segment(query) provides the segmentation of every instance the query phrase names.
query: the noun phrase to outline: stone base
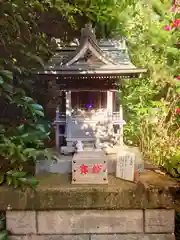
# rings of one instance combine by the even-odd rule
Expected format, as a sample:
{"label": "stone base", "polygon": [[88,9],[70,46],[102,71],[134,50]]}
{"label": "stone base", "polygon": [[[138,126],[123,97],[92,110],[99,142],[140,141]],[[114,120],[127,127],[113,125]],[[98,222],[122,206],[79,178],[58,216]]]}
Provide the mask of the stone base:
{"label": "stone base", "polygon": [[146,211],[130,209],[128,210],[114,210],[110,211],[106,210],[73,210],[51,211],[6,211],[6,224],[7,228],[13,236],[7,239],[16,240],[55,240],[59,239],[64,240],[127,240],[175,240],[174,231],[174,210],[159,209],[145,210]]}
{"label": "stone base", "polygon": [[[72,160],[73,156],[65,156],[61,155],[57,161],[46,161],[48,160],[43,161],[39,161],[36,165],[36,175],[40,175],[48,173],[71,173],[72,171]],[[112,173],[114,174],[116,170],[116,157],[114,156],[107,156],[108,160],[108,173]]]}
{"label": "stone base", "polygon": [[145,172],[140,177],[140,182],[136,184],[126,181],[121,180],[109,175],[109,182],[108,186],[101,186],[97,184],[92,186],[84,185],[72,185],[70,176],[66,174],[50,174],[46,176],[38,176],[39,184],[35,192],[29,189],[23,192],[17,189],[13,190],[6,186],[0,186],[0,211],[5,212],[6,222],[6,228],[11,236],[7,239],[14,240],[175,240],[174,232],[175,220],[175,209],[179,209],[180,205],[178,195],[180,188],[179,183],[169,177],[163,176],[153,172]]}
{"label": "stone base", "polygon": [[45,160],[43,161],[39,161],[36,165],[36,175],[42,175],[48,173],[71,173],[72,171],[72,160],[73,156],[66,156],[60,155],[58,160],[56,161],[49,161]]}
{"label": "stone base", "polygon": [[62,146],[61,149],[61,154],[66,155],[70,155],[71,154],[72,155],[75,151],[75,147],[71,146]]}
{"label": "stone base", "polygon": [[[72,152],[74,152],[74,147],[70,146],[64,146],[61,148],[61,152],[64,154],[59,154],[58,159],[55,163],[55,161],[48,161],[46,160],[37,162],[36,167],[36,175],[40,175],[46,173],[71,173],[72,171]],[[122,150],[122,147],[116,146],[112,148],[109,148],[109,152],[104,151],[107,155],[108,163],[108,173],[112,174],[111,173],[115,174],[116,170],[116,167],[117,153]],[[88,150],[92,151],[93,147],[92,148],[92,144],[86,144],[84,150]],[[94,149],[94,151],[98,151],[98,149]]]}
{"label": "stone base", "polygon": [[19,235],[9,236],[8,239],[11,240],[175,240],[175,238],[173,234],[126,234],[128,235],[121,234],[105,235],[107,234],[99,235],[92,234],[91,236],[87,235],[43,235],[17,236]]}

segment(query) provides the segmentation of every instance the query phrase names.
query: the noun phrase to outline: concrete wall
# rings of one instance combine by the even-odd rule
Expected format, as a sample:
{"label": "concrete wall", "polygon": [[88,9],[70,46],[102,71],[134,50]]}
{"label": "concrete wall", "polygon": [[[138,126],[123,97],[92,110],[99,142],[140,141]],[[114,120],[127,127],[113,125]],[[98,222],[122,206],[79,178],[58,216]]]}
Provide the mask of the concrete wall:
{"label": "concrete wall", "polygon": [[127,210],[85,210],[37,211],[6,211],[6,226],[12,235],[8,238],[11,240],[174,240],[174,210],[168,209],[154,209],[140,210],[131,209]]}

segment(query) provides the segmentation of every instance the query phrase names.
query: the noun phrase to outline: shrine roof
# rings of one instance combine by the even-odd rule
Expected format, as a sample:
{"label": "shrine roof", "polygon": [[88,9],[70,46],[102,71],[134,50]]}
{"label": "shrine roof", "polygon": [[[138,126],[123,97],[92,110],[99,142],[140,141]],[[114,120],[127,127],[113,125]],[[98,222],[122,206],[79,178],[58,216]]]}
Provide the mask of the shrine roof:
{"label": "shrine roof", "polygon": [[129,76],[134,75],[138,75],[147,71],[144,69],[139,69],[134,66],[130,60],[128,53],[128,50],[126,46],[126,41],[123,37],[121,40],[109,40],[103,39],[99,41],[96,38],[94,31],[90,25],[86,25],[84,29],[82,29],[80,42],[77,41],[65,47],[59,48],[56,53],[49,61],[42,71],[39,71],[38,74],[67,75],[87,75],[85,74],[94,75],[102,74],[113,75],[112,74],[121,76],[129,74]]}

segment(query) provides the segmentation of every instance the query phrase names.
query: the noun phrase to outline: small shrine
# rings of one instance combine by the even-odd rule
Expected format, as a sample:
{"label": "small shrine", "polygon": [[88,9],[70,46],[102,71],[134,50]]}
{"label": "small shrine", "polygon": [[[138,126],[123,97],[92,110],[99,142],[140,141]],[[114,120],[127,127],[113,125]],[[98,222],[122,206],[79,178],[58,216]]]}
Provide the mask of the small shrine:
{"label": "small shrine", "polygon": [[59,87],[61,94],[61,100],[57,106],[55,120],[54,122],[56,131],[56,148],[59,149],[63,146],[67,146],[70,148],[77,144],[80,149],[90,146],[96,149],[101,149],[107,144],[123,144],[123,124],[125,124],[123,117],[123,111],[122,106],[119,106],[118,91],[120,81],[127,78],[138,78],[140,74],[146,72],[146,70],[136,68],[131,62],[129,57],[125,39],[117,40],[97,40],[94,30],[90,24],[87,24],[81,33],[81,37],[79,41],[77,40],[68,46],[58,49],[56,54],[50,60],[43,71],[39,71],[38,75],[49,80]]}

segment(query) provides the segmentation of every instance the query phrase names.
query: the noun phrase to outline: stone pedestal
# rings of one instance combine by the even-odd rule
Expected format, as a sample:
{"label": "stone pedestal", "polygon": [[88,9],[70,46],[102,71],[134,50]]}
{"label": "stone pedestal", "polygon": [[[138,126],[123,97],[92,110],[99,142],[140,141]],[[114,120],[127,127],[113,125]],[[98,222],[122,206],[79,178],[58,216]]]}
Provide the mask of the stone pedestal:
{"label": "stone pedestal", "polygon": [[[59,155],[57,162],[53,161],[39,161],[36,165],[36,174],[41,174],[49,172],[50,173],[71,173],[72,169],[72,165],[71,160],[72,162],[72,156],[71,154],[74,148],[73,148],[72,145],[65,147],[65,151],[67,152],[69,156],[65,156],[60,154]],[[104,151],[107,155],[107,159],[108,173],[113,174],[115,174],[116,170],[117,155],[123,150],[127,150],[130,152],[134,153],[136,156],[137,161],[136,164],[137,168],[141,170],[141,168],[144,169],[144,165],[142,161],[142,157],[140,152],[137,148],[129,147],[124,145],[123,147],[121,146],[108,147],[104,149]],[[87,150],[92,151],[92,147],[88,148],[86,146],[85,150]],[[149,166],[148,164],[148,168],[149,170]],[[62,168],[61,166],[62,163]]]}
{"label": "stone pedestal", "polygon": [[93,185],[95,186],[79,185],[75,186],[70,184],[71,178],[67,175],[60,175],[54,174],[43,177],[39,177],[40,183],[35,193],[29,191],[23,192],[4,187],[0,187],[0,211],[6,211],[6,227],[10,234],[8,239],[13,240],[47,240],[51,239],[74,240],[149,240],[175,240],[174,231],[175,221],[175,210],[180,205],[176,192],[180,191],[180,186],[175,181],[152,172],[149,172],[142,175],[138,184],[128,182],[109,176],[109,186]]}

